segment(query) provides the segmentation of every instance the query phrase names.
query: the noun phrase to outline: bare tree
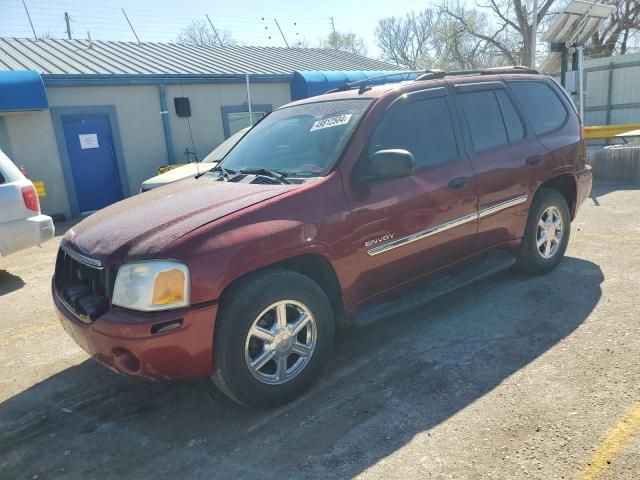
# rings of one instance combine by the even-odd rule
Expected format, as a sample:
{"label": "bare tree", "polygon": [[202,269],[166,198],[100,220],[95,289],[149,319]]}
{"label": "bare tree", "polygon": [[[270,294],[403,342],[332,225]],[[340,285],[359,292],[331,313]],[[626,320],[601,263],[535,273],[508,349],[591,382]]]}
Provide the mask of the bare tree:
{"label": "bare tree", "polygon": [[393,17],[386,18],[379,21],[375,31],[378,46],[381,50],[383,59],[404,67],[411,69],[423,67],[429,63],[429,51],[432,45],[435,14],[433,10],[428,9],[420,13],[410,12],[405,18]]}
{"label": "bare tree", "polygon": [[590,44],[587,49],[587,54],[605,56],[609,56],[616,52],[624,55],[627,51],[627,47],[628,43],[638,32],[640,28],[640,2],[633,0],[613,0],[611,3],[615,5],[616,9],[610,17],[606,20],[598,31],[593,34]]}
{"label": "bare tree", "polygon": [[341,33],[336,31],[329,34],[326,39],[321,41],[321,48],[325,48],[345,51],[351,53],[359,55],[366,56],[367,52],[366,44],[362,38],[357,36],[353,33]]}
{"label": "bare tree", "polygon": [[[467,7],[458,2],[454,3],[445,1],[441,7],[441,11],[459,24],[469,34],[482,41],[485,45],[494,49],[504,57],[504,63],[530,65],[531,61],[532,37],[532,26],[533,14],[529,7],[528,3],[521,0],[484,0],[486,2],[478,1],[476,5],[489,13],[485,22],[479,22],[473,20],[479,14],[477,9]],[[538,25],[542,24],[550,9],[556,0],[542,0],[539,6],[537,14],[537,21]]]}
{"label": "bare tree", "polygon": [[[401,18],[392,17],[380,20],[376,29],[377,46],[381,49],[383,59],[409,69],[429,69],[476,68],[490,66],[496,63],[495,53],[480,40],[469,34],[466,28],[437,10],[427,9],[418,13],[412,12]],[[482,15],[469,15],[469,21],[476,23],[484,20]]]}
{"label": "bare tree", "polygon": [[177,38],[177,42],[180,43],[209,46],[214,45],[218,46],[233,45],[236,43],[231,34],[228,30],[220,28],[216,29],[218,35],[216,35],[209,24],[203,20],[195,20],[181,30]]}

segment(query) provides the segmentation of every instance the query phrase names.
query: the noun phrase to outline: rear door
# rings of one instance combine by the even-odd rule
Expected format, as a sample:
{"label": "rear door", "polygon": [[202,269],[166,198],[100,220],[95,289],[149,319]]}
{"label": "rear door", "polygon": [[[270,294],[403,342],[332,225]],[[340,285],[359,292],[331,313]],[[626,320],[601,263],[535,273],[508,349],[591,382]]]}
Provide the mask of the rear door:
{"label": "rear door", "polygon": [[456,104],[460,112],[466,144],[475,173],[478,192],[478,233],[474,247],[475,252],[521,237],[524,231],[531,197],[539,178],[536,170],[546,152],[514,105],[513,99],[502,81],[488,81],[490,82],[454,84]]}
{"label": "rear door", "polygon": [[379,150],[390,149],[406,149],[415,156],[417,170],[409,177],[388,179],[365,185],[356,185],[346,181],[345,190],[352,214],[357,251],[356,256],[360,275],[357,281],[357,296],[361,301],[434,271],[468,255],[476,233],[476,192],[473,173],[470,162],[462,152],[459,127],[452,114],[452,105],[446,88],[441,87],[402,95],[391,105],[369,139],[360,161]]}

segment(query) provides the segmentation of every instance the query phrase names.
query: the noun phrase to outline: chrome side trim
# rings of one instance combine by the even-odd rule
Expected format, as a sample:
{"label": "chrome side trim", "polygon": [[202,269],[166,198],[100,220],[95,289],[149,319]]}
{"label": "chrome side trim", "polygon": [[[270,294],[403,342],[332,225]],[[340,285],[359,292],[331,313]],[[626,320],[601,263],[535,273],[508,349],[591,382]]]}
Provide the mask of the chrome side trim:
{"label": "chrome side trim", "polygon": [[478,219],[483,218],[496,213],[504,209],[518,205],[527,201],[528,196],[525,194],[483,209],[479,211],[458,218],[450,221],[392,241],[388,243],[367,250],[368,256],[374,256],[425,238]]}
{"label": "chrome side trim", "polygon": [[73,250],[67,245],[62,241],[59,248],[64,251],[68,255],[75,260],[87,266],[98,269],[102,269],[103,265],[101,261],[88,257]]}
{"label": "chrome side trim", "polygon": [[422,239],[432,235],[437,234],[472,221],[477,220],[477,213],[472,213],[445,223],[413,234],[367,250],[368,255],[373,256],[377,255]]}
{"label": "chrome side trim", "polygon": [[525,194],[494,205],[483,209],[478,212],[478,217],[481,218],[494,214],[504,209],[512,207],[523,203],[527,201],[528,196]]}

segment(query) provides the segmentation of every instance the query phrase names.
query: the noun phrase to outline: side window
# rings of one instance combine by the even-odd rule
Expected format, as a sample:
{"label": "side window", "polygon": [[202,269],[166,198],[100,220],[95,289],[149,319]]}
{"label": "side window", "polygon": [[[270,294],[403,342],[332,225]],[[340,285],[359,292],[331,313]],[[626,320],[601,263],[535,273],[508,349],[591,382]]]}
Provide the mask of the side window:
{"label": "side window", "polygon": [[568,114],[561,101],[549,85],[541,82],[531,81],[513,81],[508,83],[531,121],[535,133],[539,135],[559,128],[565,121]]}
{"label": "side window", "polygon": [[512,143],[524,138],[525,134],[522,121],[511,101],[504,90],[496,90],[495,93],[497,99],[500,107],[506,128],[509,142]]}
{"label": "side window", "polygon": [[495,94],[493,90],[487,90],[460,94],[461,101],[473,143],[474,151],[478,151],[492,148],[509,143],[505,126],[500,109]]}
{"label": "side window", "polygon": [[390,111],[372,136],[368,148],[368,153],[372,154],[379,150],[386,149],[406,149],[414,155],[416,162],[416,169],[422,168],[450,161],[458,157],[458,151],[451,117],[445,97],[439,97],[414,101],[410,103],[397,105]]}

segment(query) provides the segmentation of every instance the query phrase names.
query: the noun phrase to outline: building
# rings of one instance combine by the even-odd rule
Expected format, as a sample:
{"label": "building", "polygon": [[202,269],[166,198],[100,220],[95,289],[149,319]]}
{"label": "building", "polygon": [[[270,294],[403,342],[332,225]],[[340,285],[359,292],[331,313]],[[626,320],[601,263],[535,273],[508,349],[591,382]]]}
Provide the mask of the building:
{"label": "building", "polygon": [[221,141],[249,123],[249,97],[254,121],[270,111],[313,89],[299,83],[314,82],[322,87],[332,84],[328,79],[354,78],[354,71],[388,71],[394,67],[383,62],[336,50],[232,46],[222,47],[153,43],[110,42],[81,40],[37,40],[0,38],[0,146],[32,179],[44,181],[46,196],[40,200],[44,212],[70,217],[89,212],[137,192],[142,181],[156,174],[159,166],[201,159]]}

